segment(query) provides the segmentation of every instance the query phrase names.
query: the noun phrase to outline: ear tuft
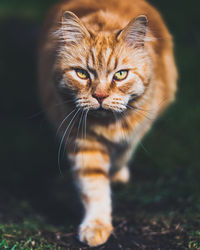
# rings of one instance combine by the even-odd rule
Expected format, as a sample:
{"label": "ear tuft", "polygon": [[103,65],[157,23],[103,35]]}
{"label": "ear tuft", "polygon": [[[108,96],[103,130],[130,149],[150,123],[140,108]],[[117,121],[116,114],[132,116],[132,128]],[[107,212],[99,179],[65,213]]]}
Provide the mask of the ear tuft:
{"label": "ear tuft", "polygon": [[121,38],[130,46],[143,46],[144,44],[147,31],[148,21],[147,17],[145,15],[141,15],[137,17],[129,22],[127,26],[123,29],[119,36]]}
{"label": "ear tuft", "polygon": [[64,12],[62,16],[61,29],[63,38],[65,42],[70,43],[76,44],[80,42],[80,40],[84,39],[86,36],[90,36],[89,32],[81,21],[73,12],[67,11],[65,12]]}

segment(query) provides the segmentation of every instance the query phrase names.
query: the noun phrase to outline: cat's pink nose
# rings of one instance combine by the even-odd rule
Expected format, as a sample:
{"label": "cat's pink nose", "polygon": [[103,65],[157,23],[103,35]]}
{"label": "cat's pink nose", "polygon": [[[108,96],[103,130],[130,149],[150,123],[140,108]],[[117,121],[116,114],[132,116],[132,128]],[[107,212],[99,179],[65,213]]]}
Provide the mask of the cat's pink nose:
{"label": "cat's pink nose", "polygon": [[97,99],[97,101],[100,103],[98,104],[102,104],[103,100],[109,96],[108,94],[104,93],[94,93],[92,96]]}

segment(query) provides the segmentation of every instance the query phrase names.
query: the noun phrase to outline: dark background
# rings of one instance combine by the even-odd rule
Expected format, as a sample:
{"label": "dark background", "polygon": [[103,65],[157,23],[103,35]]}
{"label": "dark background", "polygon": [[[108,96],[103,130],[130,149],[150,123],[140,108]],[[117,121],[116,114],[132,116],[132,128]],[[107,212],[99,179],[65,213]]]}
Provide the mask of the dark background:
{"label": "dark background", "polygon": [[[47,9],[57,1],[53,0],[0,0],[0,85],[0,150],[1,154],[0,161],[0,249],[52,249],[77,249],[83,246],[76,240],[76,228],[81,218],[81,207],[76,198],[76,192],[71,183],[71,177],[66,164],[62,163],[62,175],[59,171],[57,161],[57,145],[55,137],[55,132],[50,126],[41,108],[37,92],[37,43],[41,26]],[[157,121],[152,130],[138,148],[135,160],[131,163],[132,177],[131,183],[125,186],[114,186],[114,223],[116,227],[116,232],[102,249],[172,249],[200,249],[200,148],[200,76],[199,72],[200,44],[200,20],[199,16],[200,2],[184,0],[174,1],[170,0],[164,1],[151,1],[160,10],[174,38],[176,60],[178,65],[179,75],[178,91],[176,101],[161,118]]]}

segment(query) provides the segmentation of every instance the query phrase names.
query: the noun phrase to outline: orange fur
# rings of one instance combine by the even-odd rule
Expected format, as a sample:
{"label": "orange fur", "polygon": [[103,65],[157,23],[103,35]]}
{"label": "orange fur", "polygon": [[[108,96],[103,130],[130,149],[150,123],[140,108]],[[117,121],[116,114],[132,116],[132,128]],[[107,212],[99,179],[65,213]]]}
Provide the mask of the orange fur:
{"label": "orange fur", "polygon": [[[127,164],[138,143],[150,128],[153,122],[164,109],[173,101],[176,90],[177,73],[173,53],[173,44],[171,36],[158,11],[144,0],[65,0],[53,7],[48,14],[41,36],[39,59],[39,74],[41,98],[50,119],[58,129],[61,137],[61,144],[66,143],[66,149],[74,171],[85,209],[85,216],[79,230],[79,238],[91,246],[96,246],[104,243],[112,231],[111,205],[109,175],[113,181],[127,182],[129,178]],[[123,80],[116,79],[115,74],[124,70],[127,74]]]}

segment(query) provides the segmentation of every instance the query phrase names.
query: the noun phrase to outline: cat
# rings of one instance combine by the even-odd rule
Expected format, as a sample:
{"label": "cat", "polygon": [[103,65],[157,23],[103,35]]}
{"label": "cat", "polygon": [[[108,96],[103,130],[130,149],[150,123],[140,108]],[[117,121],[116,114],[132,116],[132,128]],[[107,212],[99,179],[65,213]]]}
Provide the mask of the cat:
{"label": "cat", "polygon": [[119,181],[126,183],[130,177],[127,165],[138,144],[146,133],[150,130],[154,121],[174,99],[176,91],[177,73],[173,51],[173,43],[172,38],[162,18],[157,10],[144,0],[66,0],[55,5],[49,12],[41,34],[39,54],[39,82],[41,99],[49,118],[57,129],[60,136],[59,159],[65,151],[71,163],[72,174],[76,182],[85,211],[85,215],[79,227],[79,240],[91,246],[97,246],[106,242],[113,230],[112,221],[111,189],[109,183]]}

